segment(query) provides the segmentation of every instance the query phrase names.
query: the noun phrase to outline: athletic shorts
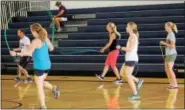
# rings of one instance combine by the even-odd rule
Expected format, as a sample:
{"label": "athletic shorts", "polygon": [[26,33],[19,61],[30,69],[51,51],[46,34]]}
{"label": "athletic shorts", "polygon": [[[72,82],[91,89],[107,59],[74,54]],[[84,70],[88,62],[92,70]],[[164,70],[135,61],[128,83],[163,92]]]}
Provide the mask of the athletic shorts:
{"label": "athletic shorts", "polygon": [[66,17],[59,17],[60,19],[60,21],[67,21],[69,19]]}
{"label": "athletic shorts", "polygon": [[27,66],[30,61],[31,61],[32,57],[28,56],[23,56],[25,57],[21,57],[20,60],[19,64],[18,65],[22,66],[24,68]]}
{"label": "athletic shorts", "polygon": [[125,66],[134,67],[139,63],[136,61],[126,61],[125,64]]}
{"label": "athletic shorts", "polygon": [[34,71],[37,77],[38,76],[42,76],[44,74],[48,74],[50,70],[48,69],[49,70],[44,70],[34,69]]}
{"label": "athletic shorts", "polygon": [[173,54],[171,55],[166,55],[165,60],[168,62],[175,62],[177,55],[178,54]]}

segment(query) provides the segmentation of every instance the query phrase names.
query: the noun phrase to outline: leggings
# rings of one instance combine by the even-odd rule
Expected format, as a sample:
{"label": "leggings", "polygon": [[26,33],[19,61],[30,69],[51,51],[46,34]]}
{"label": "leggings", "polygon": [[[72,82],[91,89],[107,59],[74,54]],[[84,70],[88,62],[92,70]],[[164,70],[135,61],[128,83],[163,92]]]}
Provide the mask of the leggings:
{"label": "leggings", "polygon": [[112,69],[116,67],[117,59],[119,54],[119,50],[114,50],[110,52],[109,52],[105,62],[105,66],[109,66],[107,67],[111,66]]}

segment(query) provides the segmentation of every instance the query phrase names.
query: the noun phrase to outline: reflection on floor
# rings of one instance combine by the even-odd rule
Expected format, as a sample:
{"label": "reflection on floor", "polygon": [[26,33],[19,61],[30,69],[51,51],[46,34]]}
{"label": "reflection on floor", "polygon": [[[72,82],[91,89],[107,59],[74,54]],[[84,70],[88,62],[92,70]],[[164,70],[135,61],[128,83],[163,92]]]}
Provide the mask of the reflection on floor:
{"label": "reflection on floor", "polygon": [[[132,94],[130,88],[126,82],[121,85],[117,85],[112,82],[115,79],[111,77],[106,78],[106,82],[100,82],[94,77],[70,77],[52,76],[48,76],[48,80],[55,84],[59,85],[61,88],[61,97],[58,99],[53,98],[51,91],[46,89],[45,91],[46,95],[46,103],[48,108],[110,108],[108,109],[115,108],[156,108],[154,109],[161,108],[184,108],[184,84],[183,79],[178,79],[179,85],[179,89],[175,89],[171,90],[166,89],[167,85],[167,79],[157,79],[155,78],[145,79],[145,83],[143,85],[141,91],[140,89],[141,98],[140,100],[128,101],[128,97]],[[16,83],[12,80],[13,76],[2,76],[2,108],[40,108],[38,99],[36,86],[33,82],[32,84]]]}

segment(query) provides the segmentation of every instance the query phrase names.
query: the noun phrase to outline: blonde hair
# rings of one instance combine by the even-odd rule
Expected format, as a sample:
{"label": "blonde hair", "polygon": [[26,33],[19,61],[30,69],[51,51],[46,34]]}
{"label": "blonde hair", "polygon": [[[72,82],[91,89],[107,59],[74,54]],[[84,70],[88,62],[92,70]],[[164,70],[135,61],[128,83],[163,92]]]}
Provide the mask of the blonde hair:
{"label": "blonde hair", "polygon": [[106,25],[108,26],[109,25],[112,29],[115,34],[119,37],[120,40],[121,38],[121,34],[117,31],[117,27],[114,23],[110,22]]}
{"label": "blonde hair", "polygon": [[178,33],[177,25],[175,23],[171,22],[166,22],[165,25],[171,28],[174,32]]}
{"label": "blonde hair", "polygon": [[39,38],[43,41],[45,41],[47,37],[47,35],[48,35],[46,30],[40,25],[42,24],[36,23],[35,23],[30,26],[31,30],[36,32],[39,36]]}
{"label": "blonde hair", "polygon": [[134,33],[137,35],[139,41],[139,35],[138,28],[137,24],[133,22],[129,22],[128,24],[127,22],[127,26],[129,26],[129,27],[133,32]]}

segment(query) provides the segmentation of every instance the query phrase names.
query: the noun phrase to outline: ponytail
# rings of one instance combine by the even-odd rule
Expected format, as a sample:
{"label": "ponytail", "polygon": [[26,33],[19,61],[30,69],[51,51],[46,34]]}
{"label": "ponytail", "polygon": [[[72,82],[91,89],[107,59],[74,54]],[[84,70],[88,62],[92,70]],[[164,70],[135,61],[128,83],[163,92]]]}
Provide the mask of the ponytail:
{"label": "ponytail", "polygon": [[35,23],[30,26],[32,31],[35,31],[39,36],[38,37],[42,40],[40,41],[45,41],[47,37],[48,33],[47,33],[46,29],[44,29],[39,23]]}
{"label": "ponytail", "polygon": [[115,25],[114,29],[114,33],[119,37],[120,40],[121,38],[121,34],[117,31],[117,27]]}
{"label": "ponytail", "polygon": [[168,22],[164,25],[166,25],[172,29],[172,31],[175,31],[173,32],[178,33],[177,25],[175,23],[171,22]]}
{"label": "ponytail", "polygon": [[137,35],[139,41],[139,34],[138,30],[135,34]]}
{"label": "ponytail", "polygon": [[38,33],[41,40],[41,41],[45,41],[47,37],[47,31],[43,28],[41,28]]}
{"label": "ponytail", "polygon": [[173,31],[177,33],[178,33],[177,25],[174,23],[173,22],[172,29]]}

